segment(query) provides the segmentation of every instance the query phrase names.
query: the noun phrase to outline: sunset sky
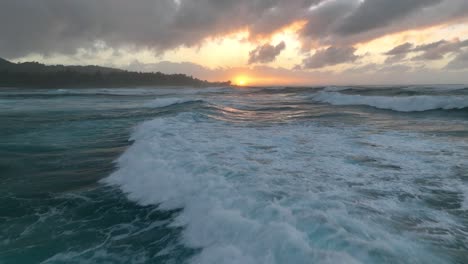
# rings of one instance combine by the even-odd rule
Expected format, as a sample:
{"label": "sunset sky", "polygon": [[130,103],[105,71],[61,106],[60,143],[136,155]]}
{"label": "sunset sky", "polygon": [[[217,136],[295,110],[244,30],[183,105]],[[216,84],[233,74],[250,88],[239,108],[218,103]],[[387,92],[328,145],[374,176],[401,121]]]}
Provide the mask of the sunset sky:
{"label": "sunset sky", "polygon": [[468,83],[468,0],[177,0],[0,0],[0,57],[19,62],[32,60],[50,64],[94,64],[141,71],[161,71],[167,73],[184,73],[212,81],[232,80],[236,84],[253,85],[383,84]]}

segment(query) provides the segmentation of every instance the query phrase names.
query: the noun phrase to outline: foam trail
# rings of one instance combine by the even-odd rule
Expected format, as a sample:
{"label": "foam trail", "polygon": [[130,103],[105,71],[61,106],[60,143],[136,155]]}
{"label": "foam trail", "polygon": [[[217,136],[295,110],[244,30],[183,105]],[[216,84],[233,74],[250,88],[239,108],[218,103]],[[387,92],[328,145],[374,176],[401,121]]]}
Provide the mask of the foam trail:
{"label": "foam trail", "polygon": [[313,96],[313,100],[314,100],[335,105],[363,105],[370,106],[381,109],[386,109],[404,112],[415,112],[442,109],[446,110],[455,109],[462,109],[468,107],[468,97],[464,96],[431,96],[425,95],[401,97],[375,96],[368,96],[345,94],[334,92],[320,92]]}

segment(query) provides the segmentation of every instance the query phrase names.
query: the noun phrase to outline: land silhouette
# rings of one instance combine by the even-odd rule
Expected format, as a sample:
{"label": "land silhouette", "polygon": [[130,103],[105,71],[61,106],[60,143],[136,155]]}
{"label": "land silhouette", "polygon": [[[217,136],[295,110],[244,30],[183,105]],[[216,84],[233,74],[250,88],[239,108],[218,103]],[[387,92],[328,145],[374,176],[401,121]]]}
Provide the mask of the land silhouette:
{"label": "land silhouette", "polygon": [[62,87],[69,88],[102,87],[133,87],[156,86],[185,86],[202,87],[223,86],[230,85],[231,81],[223,82],[210,82],[205,80],[201,80],[184,74],[166,74],[159,72],[134,72],[113,68],[90,65],[84,66],[47,65],[35,62],[14,63],[4,59],[0,58],[0,87],[50,88]]}

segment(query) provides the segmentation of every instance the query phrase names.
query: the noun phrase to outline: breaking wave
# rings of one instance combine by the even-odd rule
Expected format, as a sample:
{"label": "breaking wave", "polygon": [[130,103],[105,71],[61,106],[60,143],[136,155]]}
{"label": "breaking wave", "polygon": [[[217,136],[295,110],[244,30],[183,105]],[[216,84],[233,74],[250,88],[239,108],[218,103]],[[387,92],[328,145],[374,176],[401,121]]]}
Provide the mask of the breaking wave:
{"label": "breaking wave", "polygon": [[345,94],[337,92],[330,92],[322,91],[313,96],[313,100],[334,105],[359,105],[370,106],[381,109],[385,109],[403,112],[416,112],[432,110],[441,110],[462,109],[468,107],[468,96],[431,96],[427,95],[407,96],[365,96],[361,95]]}
{"label": "breaking wave", "polygon": [[[424,190],[407,182],[420,181],[430,177],[439,177],[438,172],[447,170],[460,161],[449,155],[454,147],[410,135],[384,134],[370,137],[363,142],[357,142],[351,137],[359,131],[312,126],[290,125],[282,127],[253,127],[216,122],[194,113],[183,113],[172,117],[157,118],[138,126],[131,138],[135,143],[117,160],[118,170],[105,179],[106,183],[119,186],[131,199],[142,205],[158,205],[161,210],[183,209],[170,226],[183,228],[181,241],[184,246],[202,250],[192,259],[194,263],[386,263],[389,259],[402,258],[411,263],[445,262],[430,252],[429,246],[418,242],[418,231],[430,228],[451,229],[452,219],[431,208],[402,199],[407,196],[424,196]],[[402,238],[396,231],[395,219],[415,219],[425,219],[405,231],[412,234]],[[447,148],[447,155],[428,156],[422,159],[415,153],[440,151]],[[450,190],[458,184],[457,180],[447,180],[439,187]],[[434,240],[454,239],[436,234],[432,234]],[[394,175],[391,181],[388,175]]]}

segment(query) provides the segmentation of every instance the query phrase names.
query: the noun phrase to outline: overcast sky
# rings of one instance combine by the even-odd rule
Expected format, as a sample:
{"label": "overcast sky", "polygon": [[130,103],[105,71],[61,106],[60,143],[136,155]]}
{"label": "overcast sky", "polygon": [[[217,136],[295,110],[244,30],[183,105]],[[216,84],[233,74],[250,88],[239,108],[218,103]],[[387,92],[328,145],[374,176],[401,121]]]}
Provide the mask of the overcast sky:
{"label": "overcast sky", "polygon": [[252,84],[343,84],[468,83],[468,0],[235,0],[8,0],[0,0],[0,57],[18,61],[34,60],[52,64],[96,64],[135,70],[187,73],[208,80],[235,80],[241,76]]}

